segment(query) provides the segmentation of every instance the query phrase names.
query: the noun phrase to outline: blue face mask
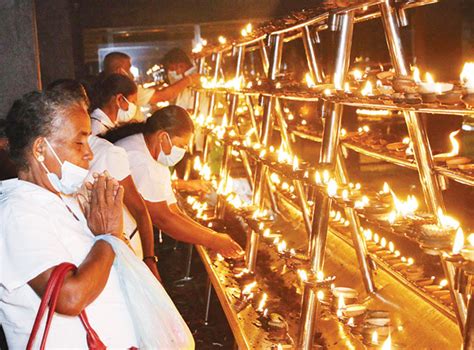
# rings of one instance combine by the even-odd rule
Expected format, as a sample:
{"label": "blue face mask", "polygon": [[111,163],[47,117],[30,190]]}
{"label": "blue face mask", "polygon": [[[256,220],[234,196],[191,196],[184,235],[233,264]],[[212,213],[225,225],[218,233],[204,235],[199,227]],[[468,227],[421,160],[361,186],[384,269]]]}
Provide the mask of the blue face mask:
{"label": "blue face mask", "polygon": [[48,179],[53,187],[53,188],[62,193],[68,195],[75,193],[79,190],[88,174],[88,170],[67,161],[62,162],[59,158],[54,150],[45,137],[45,142],[52,152],[56,159],[61,165],[61,179],[54,173],[50,172],[44,163],[44,160],[39,160],[41,165],[45,170],[47,174]]}

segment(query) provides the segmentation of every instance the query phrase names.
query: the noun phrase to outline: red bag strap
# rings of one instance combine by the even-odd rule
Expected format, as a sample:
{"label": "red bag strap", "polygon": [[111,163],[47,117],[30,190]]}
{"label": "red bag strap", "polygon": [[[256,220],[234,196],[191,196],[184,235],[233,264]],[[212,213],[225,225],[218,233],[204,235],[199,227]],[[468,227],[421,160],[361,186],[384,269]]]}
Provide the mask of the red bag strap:
{"label": "red bag strap", "polygon": [[[74,264],[68,263],[62,263],[55,267],[51,275],[41,302],[30,337],[26,350],[30,350],[38,331],[39,326],[46,310],[46,307],[49,306],[49,310],[42,340],[40,349],[44,350],[46,345],[47,338],[51,324],[52,318],[55,312],[58,298],[64,280],[68,272],[72,270],[77,270],[77,268]],[[87,317],[85,310],[83,310],[79,316],[86,330],[88,346],[90,350],[102,350],[107,349],[89,323]]]}

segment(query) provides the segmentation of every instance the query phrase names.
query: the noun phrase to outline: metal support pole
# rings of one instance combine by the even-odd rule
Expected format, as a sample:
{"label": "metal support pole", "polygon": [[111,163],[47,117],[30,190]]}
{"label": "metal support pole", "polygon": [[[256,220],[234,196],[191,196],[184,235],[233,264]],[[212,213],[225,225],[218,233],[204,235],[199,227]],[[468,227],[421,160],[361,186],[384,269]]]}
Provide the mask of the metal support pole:
{"label": "metal support pole", "polygon": [[[311,315],[318,315],[320,306],[319,301],[317,298],[317,293],[310,284],[306,283],[304,285],[302,301],[301,312],[301,319],[303,320],[307,319]],[[305,342],[305,338],[304,335],[310,334],[314,334],[315,330],[315,322],[307,323],[301,321],[299,331],[297,349],[308,349],[308,346]],[[313,348],[310,344],[309,348]]]}
{"label": "metal support pole", "polygon": [[463,350],[473,350],[474,348],[474,301],[471,294],[469,297],[466,324],[463,335],[464,340],[463,343]]}
{"label": "metal support pole", "polygon": [[323,83],[324,77],[323,73],[321,70],[317,60],[316,53],[313,42],[310,29],[307,25],[302,29],[303,37],[303,41],[310,74],[314,82]]}
{"label": "metal support pole", "polygon": [[445,213],[445,207],[441,189],[439,184],[439,180],[434,170],[434,163],[428,136],[420,114],[405,110],[404,115],[410,137],[413,143],[414,156],[417,164],[420,181],[423,190],[425,201],[430,212],[436,216],[439,222],[439,218],[438,213]]}
{"label": "metal support pole", "polygon": [[261,59],[263,68],[265,75],[269,76],[268,75],[269,67],[270,66],[268,54],[264,40],[260,40],[259,43]]}
{"label": "metal support pole", "polygon": [[[262,124],[262,129],[260,135],[260,142],[264,147],[268,145],[270,139],[273,121],[272,117],[272,113],[276,98],[274,97],[265,97],[265,105]],[[283,38],[281,34],[277,34],[274,39],[274,44],[272,48],[272,52],[269,72],[268,77],[273,82],[280,67],[283,43]],[[253,204],[257,206],[258,208],[263,209],[263,198],[262,194],[263,190],[263,185],[267,168],[262,163],[258,163],[256,169],[255,182],[255,186],[253,194]]]}
{"label": "metal support pole", "polygon": [[[230,171],[230,163],[232,156],[232,146],[227,144],[224,148],[224,152],[221,167],[220,175],[220,179],[223,188],[227,188],[227,184]],[[228,121],[228,126],[233,126],[235,123],[236,115],[236,111],[238,106],[239,98],[239,94],[231,94],[230,99]],[[245,46],[240,46],[238,49],[235,75],[234,79],[240,79],[242,73],[244,62],[245,50]],[[224,199],[220,196],[218,196],[216,211],[217,216],[220,220],[224,218],[225,210]]]}
{"label": "metal support pole", "polygon": [[[302,183],[299,181],[292,181],[295,188],[296,195],[298,199],[302,213],[303,219],[308,237],[310,236],[311,232],[311,221],[307,199],[304,190]],[[291,142],[286,122],[284,118],[283,110],[280,103],[279,99],[275,98],[275,114],[280,128],[280,132],[283,144],[286,150],[290,155],[294,154],[292,149]],[[268,58],[266,48],[263,44],[261,47],[262,57],[262,63]],[[281,53],[280,55],[280,62],[281,60]],[[266,63],[264,63],[265,68]]]}
{"label": "metal support pole", "polygon": [[206,303],[205,310],[204,325],[208,326],[209,322],[210,307],[212,296],[212,291],[213,289],[212,284],[209,278],[208,278],[207,282],[206,291]]}
{"label": "metal support pole", "polygon": [[[217,83],[222,60],[222,52],[217,52],[215,58],[215,64],[213,80],[214,83]],[[215,102],[216,96],[216,92],[212,91],[210,96],[208,108],[208,116],[213,116],[214,112]],[[209,149],[209,136],[205,134],[204,145],[203,156],[203,160],[206,161],[208,157]]]}
{"label": "metal support pole", "polygon": [[[428,137],[420,115],[414,112],[405,111],[404,115],[410,137],[413,143],[414,154],[418,169],[421,184],[423,189],[425,201],[431,213],[437,215],[440,210],[444,213],[445,209],[441,190],[438,179],[434,170],[434,165]],[[408,76],[408,69],[404,54],[400,33],[396,18],[396,11],[390,4],[390,0],[385,0],[380,6],[387,44],[389,49],[391,58],[395,71],[398,76]]]}
{"label": "metal support pole", "polygon": [[[195,116],[197,115],[200,103],[200,98],[201,92],[197,90],[196,90],[194,95],[193,108],[193,115]],[[205,57],[201,57],[199,60],[198,70],[198,74],[202,75],[204,72]]]}
{"label": "metal support pole", "polygon": [[[353,208],[345,208],[345,214],[350,223],[351,233],[353,244],[355,249],[365,288],[368,293],[372,293],[376,290],[374,282],[371,259],[368,253],[366,242],[363,234],[360,229],[359,217]],[[348,176],[344,161],[343,154],[340,148],[337,157],[336,174],[340,183],[344,184],[348,184]]]}
{"label": "metal support pole", "polygon": [[[267,167],[260,162],[258,162],[256,168],[255,175],[254,188],[252,202],[259,209],[263,209],[264,202],[263,197],[263,192],[265,181],[267,178]],[[262,128],[260,135],[260,142],[264,147],[268,145],[271,134],[273,121],[272,116],[273,107],[275,102],[275,97],[266,97],[263,117]],[[268,78],[273,82],[280,67],[283,43],[283,37],[281,33],[275,36],[272,49],[272,55],[268,74]],[[254,272],[257,256],[259,239],[258,234],[252,230],[251,236],[247,248],[247,268],[250,272]]]}
{"label": "metal support pole", "polygon": [[257,231],[251,230],[250,236],[249,236],[247,244],[248,250],[247,248],[246,257],[247,264],[246,268],[251,272],[255,271],[258,252],[259,241],[260,239],[260,235]]}
{"label": "metal support pole", "polygon": [[[325,193],[317,192],[316,195],[313,216],[313,221],[311,238],[309,243],[311,271],[315,274],[323,269],[328,228],[329,216],[331,205],[331,200]],[[333,82],[336,87],[343,86],[349,65],[354,19],[354,12],[346,12],[340,16],[340,27],[337,52],[333,78]],[[335,104],[331,108],[324,125],[323,136],[319,164],[326,164],[334,169],[336,168],[336,162],[339,144],[339,134],[343,109],[341,104]],[[301,349],[306,350],[312,349],[315,323],[317,318],[317,313],[314,312],[317,308],[318,299],[313,297],[312,300],[303,300],[303,304],[313,312],[303,310],[301,319],[298,343]]]}
{"label": "metal support pole", "polygon": [[440,255],[441,264],[446,278],[448,282],[452,300],[454,305],[454,309],[459,326],[462,334],[465,327],[466,320],[467,314],[467,310],[466,303],[462,294],[457,291],[454,287],[455,283],[456,269],[452,262],[447,261],[444,257]]}
{"label": "metal support pole", "polygon": [[[260,143],[260,136],[258,132],[258,126],[256,120],[254,110],[254,106],[251,98],[248,94],[245,97],[246,102],[249,112],[251,124],[254,129],[257,142]],[[267,187],[267,191],[269,195],[270,202],[272,209],[275,213],[279,213],[277,202],[275,196],[274,191],[272,191],[272,186],[269,174],[267,172],[265,179]],[[252,180],[252,191],[255,187],[255,184]],[[254,176],[253,180],[256,178]]]}

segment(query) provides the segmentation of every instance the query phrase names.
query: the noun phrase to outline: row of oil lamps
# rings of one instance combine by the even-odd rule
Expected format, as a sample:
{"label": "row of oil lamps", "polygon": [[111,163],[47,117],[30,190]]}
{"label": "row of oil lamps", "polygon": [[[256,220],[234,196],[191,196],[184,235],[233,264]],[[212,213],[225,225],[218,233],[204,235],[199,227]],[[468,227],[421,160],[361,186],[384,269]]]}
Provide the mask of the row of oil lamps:
{"label": "row of oil lamps", "polygon": [[[349,185],[339,188],[337,183],[330,175],[328,171],[321,172],[310,167],[305,163],[301,162],[296,156],[292,156],[284,150],[283,145],[276,149],[272,146],[265,148],[260,144],[251,140],[252,129],[243,137],[239,137],[234,129],[227,128],[224,121],[223,125],[215,127],[213,131],[218,141],[226,142],[245,151],[250,155],[262,162],[286,177],[296,180],[301,180],[308,184],[320,188],[325,188],[328,195],[342,204],[358,209],[371,209],[370,198],[374,196],[361,195],[360,185]],[[392,191],[384,189],[379,195],[379,200],[383,193],[393,198],[396,210],[389,213],[387,220],[393,224],[398,217],[407,218],[418,209],[418,202],[414,196],[409,196],[405,202],[401,201]],[[449,241],[460,223],[451,224],[447,216],[441,212],[437,214],[447,223],[442,227],[435,225],[423,225],[423,232],[428,236],[442,236]],[[435,156],[436,159],[447,161],[459,153],[459,145],[454,137],[457,132],[453,132],[450,136],[453,146],[453,151]],[[294,187],[287,182],[282,182],[275,175],[271,175],[276,182],[280,182],[282,190],[290,193],[294,193]],[[364,133],[370,130],[365,126],[359,129],[358,133]],[[225,194],[224,190],[220,189],[221,194]]]}
{"label": "row of oil lamps", "polygon": [[[391,349],[392,342],[390,332],[390,318],[388,312],[381,310],[368,310],[365,305],[357,303],[358,297],[357,291],[351,288],[343,287],[337,287],[334,283],[335,277],[325,277],[321,270],[316,276],[312,276],[303,269],[297,269],[296,273],[299,277],[300,282],[297,289],[297,293],[302,294],[301,288],[307,285],[317,289],[317,297],[325,312],[333,315],[338,320],[347,326],[351,331],[355,331],[362,335],[364,343],[370,346],[385,349]],[[267,306],[268,300],[268,293],[261,291],[257,293],[257,283],[244,267],[233,275],[237,280],[249,282],[241,287],[240,292],[236,296],[234,306],[237,314],[252,304],[262,325],[271,335],[271,339],[276,339],[287,342],[292,340],[287,337],[288,326],[284,317],[275,312],[270,312]],[[282,259],[290,259],[296,255],[294,249],[288,249],[285,240],[280,240],[281,234],[272,234],[270,230],[263,225],[259,225],[263,237],[270,240],[276,247],[277,252]],[[197,218],[209,225],[212,220],[203,213],[209,210],[208,203],[199,202],[196,198],[188,196],[187,201]],[[224,264],[229,265],[221,255],[217,253],[216,260]],[[273,348],[282,349],[292,345],[288,344],[284,345],[280,342]],[[253,219],[260,215],[252,215]],[[267,213],[260,213],[261,216]]]}
{"label": "row of oil lamps", "polygon": [[[352,70],[349,75],[352,79],[354,86],[350,86],[350,82],[345,82],[343,86],[336,86],[329,84],[316,84],[308,72],[305,76],[306,86],[311,90],[322,93],[325,97],[337,96],[369,98],[377,98],[390,97],[394,102],[419,104],[420,103],[433,103],[437,102],[448,105],[458,105],[463,103],[469,107],[474,107],[474,62],[466,62],[460,75],[460,80],[457,84],[451,83],[436,82],[428,71],[425,75],[425,80],[421,80],[419,67],[413,67],[413,77],[395,77],[393,71],[383,71],[378,73],[375,84],[359,69]],[[205,89],[216,89],[220,88],[239,91],[244,87],[251,90],[254,85],[261,86],[263,81],[257,76],[254,81],[245,82],[241,76],[226,81],[222,78],[216,81],[210,80],[206,77],[201,77],[201,86]],[[283,85],[279,82],[275,82],[275,89],[281,89]]]}
{"label": "row of oil lamps", "polygon": [[[324,171],[320,174],[317,170],[314,177],[316,184],[320,187],[325,187],[328,195],[346,205],[352,205],[356,209],[370,208],[371,197],[362,195],[360,184],[350,184],[344,189],[339,189],[335,180],[331,178],[328,171]],[[413,216],[418,208],[418,202],[414,196],[408,196],[406,201],[399,199],[386,183],[383,190],[376,194],[378,198],[385,198],[385,203],[388,199],[394,202],[395,208],[384,217],[390,224],[394,224],[398,219],[408,219]],[[458,222],[440,213],[443,223],[443,227],[427,224],[423,225],[423,231],[428,237],[442,235],[445,239],[445,243],[444,248],[451,244],[451,240],[454,233],[459,226]],[[227,188],[223,190],[222,186],[217,185],[218,193],[224,196],[232,207],[241,209],[245,204],[238,195],[232,194],[232,180],[227,181]],[[286,192],[291,195],[294,191],[294,187],[289,183],[281,180],[280,176],[275,172],[270,175],[273,185],[279,187],[279,191]],[[297,158],[291,157],[280,148],[278,151],[278,160],[283,163],[286,163],[292,166],[294,170],[298,170],[298,163]],[[202,166],[198,162],[197,166],[201,167],[200,173],[205,179],[209,179],[209,169],[206,165]],[[349,222],[343,218],[339,211],[336,213],[334,219],[345,226],[348,226]],[[280,251],[284,251],[287,243],[276,238],[275,239]],[[472,245],[468,245],[464,250],[464,254],[467,260],[472,254],[468,253],[474,250]],[[294,255],[295,251],[290,249],[289,253]],[[374,235],[375,242],[377,242],[377,235]],[[408,271],[408,274],[415,273],[414,271]],[[399,263],[404,264],[403,257],[401,257],[402,261]],[[306,170],[305,178],[309,177]],[[286,170],[283,174],[289,174]],[[384,247],[383,241],[382,239],[382,247]],[[425,280],[421,282],[425,285]],[[221,138],[225,136],[220,134]],[[254,216],[258,213],[254,212]],[[458,233],[463,231],[458,230]]]}

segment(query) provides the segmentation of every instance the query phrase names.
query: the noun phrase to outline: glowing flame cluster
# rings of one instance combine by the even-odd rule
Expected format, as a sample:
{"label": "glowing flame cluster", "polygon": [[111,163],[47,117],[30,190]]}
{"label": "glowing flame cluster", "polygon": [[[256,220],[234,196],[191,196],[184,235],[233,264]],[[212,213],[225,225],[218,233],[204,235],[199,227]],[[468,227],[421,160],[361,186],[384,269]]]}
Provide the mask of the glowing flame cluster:
{"label": "glowing flame cluster", "polygon": [[253,24],[249,23],[241,30],[241,35],[244,37],[246,37],[252,33],[253,29],[252,25]]}
{"label": "glowing flame cluster", "polygon": [[202,164],[200,159],[197,155],[197,157],[195,157],[193,166],[194,170],[198,172],[202,179],[206,181],[211,181],[212,177],[211,169],[210,168],[207,164],[208,163]]}

